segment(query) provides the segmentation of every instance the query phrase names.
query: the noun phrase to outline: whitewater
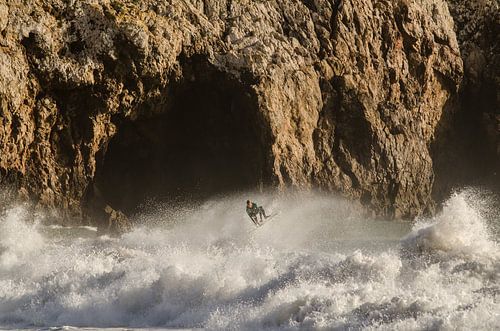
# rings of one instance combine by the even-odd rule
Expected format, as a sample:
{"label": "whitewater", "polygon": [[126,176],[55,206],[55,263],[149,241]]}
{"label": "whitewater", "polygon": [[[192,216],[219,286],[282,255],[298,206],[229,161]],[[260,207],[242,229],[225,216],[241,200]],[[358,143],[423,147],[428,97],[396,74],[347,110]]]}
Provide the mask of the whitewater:
{"label": "whitewater", "polygon": [[[360,206],[337,197],[315,194],[284,196],[238,194],[211,199],[199,205],[174,208],[160,203],[135,216],[136,225],[131,231],[120,236],[105,235],[91,227],[67,227],[50,225],[50,216],[33,214],[26,205],[11,204],[3,209],[0,218],[0,329],[144,328],[173,329],[295,330],[491,330],[500,329],[500,266],[498,209],[491,206],[485,195],[473,190],[467,190],[451,195],[436,216],[409,223],[371,219]],[[247,198],[254,199],[270,211],[281,211],[280,215],[255,232],[244,210]]]}

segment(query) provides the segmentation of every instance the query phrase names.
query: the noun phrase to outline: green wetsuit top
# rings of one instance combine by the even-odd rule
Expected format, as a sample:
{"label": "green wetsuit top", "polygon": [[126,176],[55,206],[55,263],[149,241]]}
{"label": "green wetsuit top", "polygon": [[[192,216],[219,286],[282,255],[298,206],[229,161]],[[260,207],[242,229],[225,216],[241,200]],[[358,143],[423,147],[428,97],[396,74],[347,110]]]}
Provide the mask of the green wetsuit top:
{"label": "green wetsuit top", "polygon": [[252,207],[246,207],[246,211],[249,216],[252,217],[257,215],[259,211],[259,209],[256,203],[252,203]]}

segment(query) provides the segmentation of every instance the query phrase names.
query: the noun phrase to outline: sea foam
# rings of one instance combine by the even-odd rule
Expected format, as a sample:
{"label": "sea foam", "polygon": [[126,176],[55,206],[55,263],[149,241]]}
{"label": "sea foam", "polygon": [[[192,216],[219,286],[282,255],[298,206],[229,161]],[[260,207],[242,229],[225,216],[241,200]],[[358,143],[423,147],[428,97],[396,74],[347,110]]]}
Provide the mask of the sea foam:
{"label": "sea foam", "polygon": [[14,206],[2,214],[0,224],[0,326],[5,328],[66,326],[85,327],[248,329],[353,329],[376,330],[412,329],[473,329],[492,330],[500,327],[498,238],[494,237],[491,227],[498,226],[498,219],[485,218],[473,200],[478,198],[468,191],[452,195],[436,218],[420,220],[414,227],[404,223],[367,220],[361,207],[338,198],[315,194],[288,197],[254,196],[270,210],[281,210],[281,215],[251,234],[252,224],[243,211],[246,195],[217,198],[197,207],[173,211],[159,205],[154,212],[138,215],[138,225],[132,231],[116,238],[81,229],[62,229],[41,225],[24,207]]}

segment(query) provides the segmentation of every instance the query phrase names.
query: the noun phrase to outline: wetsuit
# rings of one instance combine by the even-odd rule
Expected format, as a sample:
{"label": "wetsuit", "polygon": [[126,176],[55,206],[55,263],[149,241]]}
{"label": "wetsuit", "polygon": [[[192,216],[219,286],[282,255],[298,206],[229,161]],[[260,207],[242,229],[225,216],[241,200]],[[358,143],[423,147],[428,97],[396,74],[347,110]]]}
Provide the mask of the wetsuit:
{"label": "wetsuit", "polygon": [[257,215],[259,215],[262,222],[263,215],[266,219],[267,217],[267,215],[266,215],[264,210],[263,207],[258,207],[256,203],[252,203],[252,207],[246,207],[246,211],[247,213],[255,224],[258,225]]}

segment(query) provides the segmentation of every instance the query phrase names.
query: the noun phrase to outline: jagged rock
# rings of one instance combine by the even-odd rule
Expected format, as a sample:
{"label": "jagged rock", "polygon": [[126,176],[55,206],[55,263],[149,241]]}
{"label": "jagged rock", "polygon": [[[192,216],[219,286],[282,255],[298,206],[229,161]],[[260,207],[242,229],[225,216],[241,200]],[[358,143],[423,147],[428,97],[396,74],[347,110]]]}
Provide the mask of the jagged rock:
{"label": "jagged rock", "polygon": [[74,217],[82,217],[82,206],[88,205],[90,187],[99,187],[105,200],[111,207],[123,210],[149,196],[172,196],[202,191],[213,193],[266,186],[318,187],[358,199],[382,215],[409,217],[434,208],[431,196],[434,174],[429,148],[448,99],[456,93],[462,77],[462,62],[451,18],[444,0],[409,1],[272,0],[138,1],[110,1],[14,0],[0,8],[0,106],[0,182],[13,182],[44,206],[63,207]]}
{"label": "jagged rock", "polygon": [[500,37],[500,3],[495,0],[468,1],[462,0],[447,0],[453,17],[461,54],[464,62],[464,78],[458,93],[449,103],[450,111],[445,112],[446,117],[438,131],[436,142],[432,148],[436,178],[434,186],[434,194],[438,199],[446,196],[451,189],[467,185],[479,185],[496,191],[500,190],[500,129],[499,125],[500,109]]}
{"label": "jagged rock", "polygon": [[131,224],[127,216],[123,212],[116,210],[109,206],[109,205],[105,207],[104,211],[107,215],[108,222],[107,231],[118,233],[123,233],[129,231],[131,228]]}
{"label": "jagged rock", "polygon": [[499,112],[500,98],[500,42],[498,36],[500,32],[500,5],[498,1],[494,0],[467,1],[463,0],[447,0],[450,5],[450,10],[456,25],[457,36],[462,56],[464,60],[465,79],[463,85],[470,97],[477,97],[476,104],[476,111],[492,113]]}

